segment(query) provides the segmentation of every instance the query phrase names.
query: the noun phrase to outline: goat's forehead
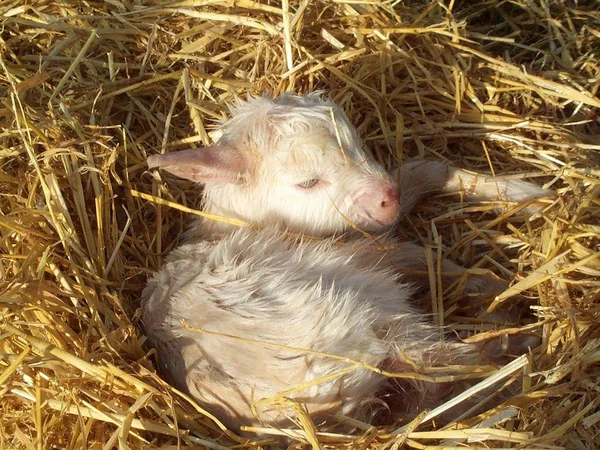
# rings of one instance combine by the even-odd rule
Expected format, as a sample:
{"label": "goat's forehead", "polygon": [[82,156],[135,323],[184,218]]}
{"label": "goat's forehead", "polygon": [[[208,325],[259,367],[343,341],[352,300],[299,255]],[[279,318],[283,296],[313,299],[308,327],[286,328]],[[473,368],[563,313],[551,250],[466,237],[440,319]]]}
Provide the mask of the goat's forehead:
{"label": "goat's forehead", "polygon": [[263,140],[289,134],[309,132],[314,129],[323,128],[331,130],[345,139],[355,139],[356,134],[353,127],[343,111],[333,103],[324,101],[308,103],[279,103],[263,98],[235,105],[232,109],[232,118],[224,123],[224,131],[242,137],[253,137]]}
{"label": "goat's forehead", "polygon": [[352,143],[356,139],[354,129],[344,114],[338,108],[334,109],[326,106],[310,107],[280,107],[266,113],[263,119],[268,125],[262,128],[273,133],[275,138],[284,138],[299,134],[305,135],[310,134],[336,135],[347,144]]}
{"label": "goat's forehead", "polygon": [[264,163],[269,160],[289,167],[290,171],[314,170],[316,166],[322,165],[324,170],[339,168],[341,164],[355,166],[363,163],[366,158],[361,140],[343,110],[333,103],[314,96],[302,97],[288,97],[275,99],[259,98],[237,104],[232,109],[233,117],[224,124],[224,138],[235,147],[248,149]]}
{"label": "goat's forehead", "polygon": [[344,162],[344,155],[346,152],[346,158],[356,159],[356,152],[345,150],[343,145],[340,145],[325,129],[302,135],[292,136],[286,139],[281,140],[276,157],[285,164],[294,167],[311,166],[322,169],[331,168],[335,168]]}
{"label": "goat's forehead", "polygon": [[333,129],[324,125],[319,127],[315,126],[298,133],[291,133],[281,139],[282,143],[289,142],[290,147],[296,148],[303,152],[317,152],[329,157],[340,156],[345,154],[348,157],[363,157],[362,143],[351,133],[346,129]]}

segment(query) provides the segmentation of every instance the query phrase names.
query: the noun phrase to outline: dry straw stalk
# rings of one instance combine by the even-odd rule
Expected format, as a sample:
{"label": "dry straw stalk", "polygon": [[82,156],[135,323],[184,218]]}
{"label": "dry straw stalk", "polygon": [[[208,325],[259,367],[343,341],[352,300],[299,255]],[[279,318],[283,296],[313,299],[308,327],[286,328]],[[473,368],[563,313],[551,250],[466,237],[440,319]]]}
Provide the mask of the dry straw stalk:
{"label": "dry straw stalk", "polygon": [[[595,1],[377,1],[123,0],[72,2],[3,0],[0,9],[0,448],[48,449],[53,448],[256,448],[286,436],[291,447],[366,448],[378,449],[423,448],[595,448],[600,439],[600,247],[600,176],[599,101],[600,9]],[[522,383],[522,393],[497,408],[443,430],[427,412],[410,422],[377,427],[339,415],[336,420],[353,428],[346,435],[312,424],[300,407],[297,429],[248,428],[244,438],[223,426],[216,417],[160,380],[155,371],[155,355],[145,344],[136,310],[146,278],[161,266],[163,256],[176,245],[190,212],[198,212],[198,196],[188,183],[146,170],[147,155],[215,141],[214,122],[227,116],[226,102],[251,94],[311,91],[322,88],[347,111],[375,157],[389,168],[415,156],[446,160],[466,168],[508,178],[533,177],[559,193],[539,217],[523,217],[522,206],[510,207],[499,217],[489,214],[494,205],[467,205],[458,197],[439,197],[420,207],[398,231],[402,237],[415,240],[477,271],[492,270],[514,284],[495,300],[465,300],[456,295],[461,286],[437,286],[430,301],[438,323],[472,335],[469,340],[526,330],[543,338],[541,346],[497,375],[506,383]],[[533,312],[519,324],[492,324],[468,314],[473,306],[495,307],[509,303]],[[430,262],[432,284],[438,283],[433,258]]]}

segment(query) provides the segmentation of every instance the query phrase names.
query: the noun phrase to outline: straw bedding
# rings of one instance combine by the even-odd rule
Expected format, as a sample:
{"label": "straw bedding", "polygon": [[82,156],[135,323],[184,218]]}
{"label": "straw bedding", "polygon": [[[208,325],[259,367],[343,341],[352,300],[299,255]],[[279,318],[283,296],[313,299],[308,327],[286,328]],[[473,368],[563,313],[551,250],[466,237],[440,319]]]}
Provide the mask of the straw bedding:
{"label": "straw bedding", "polygon": [[[339,448],[595,448],[600,438],[600,304],[600,147],[597,92],[600,85],[600,11],[595,1],[540,0],[427,2],[198,0],[159,2],[125,0],[64,2],[0,1],[0,448],[210,448],[267,446],[280,434],[292,436],[287,445]],[[469,205],[457,197],[438,197],[420,206],[398,232],[471,268],[493,271],[512,282],[510,289],[485,306],[514,303],[529,311],[520,326],[542,338],[542,345],[526,357],[521,369],[503,380],[522,384],[522,393],[483,414],[443,429],[433,421],[376,427],[357,422],[352,433],[343,434],[303,421],[296,430],[248,430],[244,438],[222,427],[214,417],[160,380],[155,370],[155,354],[145,344],[136,310],[146,278],[160,267],[164,255],[175,246],[199,197],[189,182],[146,170],[147,155],[214,142],[214,122],[227,116],[227,102],[240,95],[323,89],[346,110],[375,157],[389,167],[416,156],[450,161],[462,167],[508,177],[530,177],[559,193],[538,217],[526,217],[514,205],[499,217],[489,213],[493,205]],[[467,302],[448,286],[442,303],[439,289],[425,302],[438,323],[475,338],[515,331],[473,319]]]}

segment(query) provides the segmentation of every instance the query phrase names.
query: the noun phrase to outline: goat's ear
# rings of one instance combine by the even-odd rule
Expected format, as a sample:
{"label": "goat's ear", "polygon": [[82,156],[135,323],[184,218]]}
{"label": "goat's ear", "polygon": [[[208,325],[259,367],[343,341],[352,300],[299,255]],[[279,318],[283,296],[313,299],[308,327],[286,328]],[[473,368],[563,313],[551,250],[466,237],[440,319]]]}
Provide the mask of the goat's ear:
{"label": "goat's ear", "polygon": [[147,161],[149,169],[159,167],[177,176],[198,182],[216,182],[240,184],[246,180],[245,176],[251,169],[248,159],[234,149],[219,144],[209,147],[184,150],[167,154],[150,156]]}

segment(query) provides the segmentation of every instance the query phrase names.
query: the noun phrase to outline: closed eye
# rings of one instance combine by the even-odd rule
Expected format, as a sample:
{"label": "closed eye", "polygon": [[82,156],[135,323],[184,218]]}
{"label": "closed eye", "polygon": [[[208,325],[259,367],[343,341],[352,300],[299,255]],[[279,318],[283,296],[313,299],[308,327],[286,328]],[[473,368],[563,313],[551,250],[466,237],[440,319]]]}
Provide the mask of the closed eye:
{"label": "closed eye", "polygon": [[318,184],[320,180],[318,179],[310,179],[297,184],[297,186],[304,189],[308,189],[313,187]]}

